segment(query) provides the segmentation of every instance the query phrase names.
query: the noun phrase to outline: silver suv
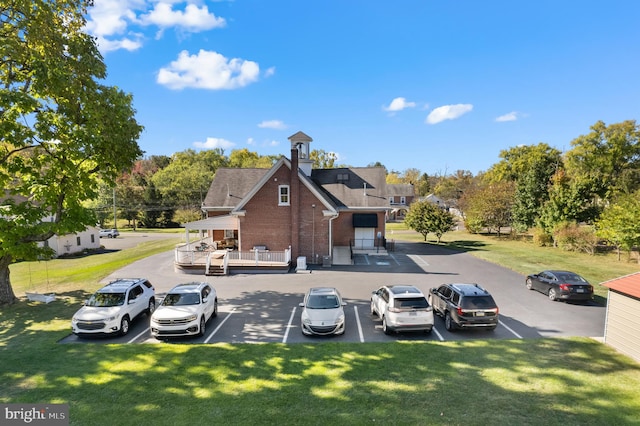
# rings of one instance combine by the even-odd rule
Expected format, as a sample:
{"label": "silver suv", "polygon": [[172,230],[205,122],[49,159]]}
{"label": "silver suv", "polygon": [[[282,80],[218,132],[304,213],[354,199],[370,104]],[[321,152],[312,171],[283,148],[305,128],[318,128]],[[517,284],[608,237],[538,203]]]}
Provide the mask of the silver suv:
{"label": "silver suv", "polygon": [[129,328],[132,320],[144,313],[151,315],[155,309],[155,290],[152,284],[146,279],[134,278],[136,279],[119,279],[112,282],[103,287],[95,293],[85,302],[84,306],[75,313],[72,319],[72,332],[77,335],[116,334],[125,335],[129,332]]}
{"label": "silver suv", "polygon": [[385,334],[402,331],[423,331],[427,333],[431,333],[434,323],[433,311],[425,296],[418,288],[408,285],[391,285],[389,286],[384,286],[373,292],[371,298],[371,311],[372,315],[377,315],[382,321],[382,327]]}

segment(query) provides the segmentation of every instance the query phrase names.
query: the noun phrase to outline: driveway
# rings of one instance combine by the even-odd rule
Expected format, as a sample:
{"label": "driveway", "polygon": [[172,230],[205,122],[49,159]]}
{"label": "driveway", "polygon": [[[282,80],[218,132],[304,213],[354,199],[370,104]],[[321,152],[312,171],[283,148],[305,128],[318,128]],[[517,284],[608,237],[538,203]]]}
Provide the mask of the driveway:
{"label": "driveway", "polygon": [[[525,276],[478,259],[468,254],[426,244],[396,242],[395,251],[386,256],[357,256],[353,266],[311,267],[308,273],[234,275],[222,277],[209,277],[176,271],[173,266],[173,252],[162,253],[131,264],[106,278],[105,282],[121,277],[147,277],[152,283],[160,296],[178,283],[192,281],[208,281],[216,288],[219,300],[219,315],[207,323],[207,334],[203,337],[177,340],[192,343],[227,342],[283,342],[287,343],[336,341],[379,342],[398,340],[444,340],[506,339],[582,336],[603,337],[605,308],[594,303],[583,305],[549,301],[545,295],[527,290],[524,285]],[[489,290],[500,308],[500,323],[496,331],[470,330],[446,332],[442,318],[436,317],[434,330],[431,334],[415,333],[388,336],[383,333],[379,319],[370,315],[370,293],[384,284],[413,284],[427,294],[429,289],[449,282],[466,282],[477,283]],[[348,303],[345,309],[347,328],[345,335],[329,338],[311,338],[303,336],[299,328],[300,312],[298,305],[307,289],[315,286],[327,286],[336,287]],[[99,340],[106,342],[139,342],[158,343],[148,332],[148,317],[144,316],[133,324],[132,330],[127,336]],[[124,244],[125,239],[134,242],[125,235],[119,238],[102,242],[107,249],[112,244]],[[82,340],[70,335],[64,342],[73,342]],[[150,237],[135,236],[141,239]]]}

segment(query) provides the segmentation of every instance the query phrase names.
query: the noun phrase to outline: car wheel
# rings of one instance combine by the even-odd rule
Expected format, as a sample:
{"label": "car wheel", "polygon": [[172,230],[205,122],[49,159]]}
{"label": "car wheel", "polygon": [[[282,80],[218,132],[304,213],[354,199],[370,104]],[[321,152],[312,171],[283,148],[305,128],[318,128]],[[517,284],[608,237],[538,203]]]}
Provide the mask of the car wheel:
{"label": "car wheel", "polygon": [[388,335],[390,335],[392,332],[393,331],[389,328],[387,324],[386,317],[383,316],[382,319],[382,328],[384,333]]}
{"label": "car wheel", "polygon": [[217,317],[218,313],[218,303],[216,298],[214,301],[214,308],[213,312],[211,316],[213,317]]}
{"label": "car wheel", "polygon": [[526,287],[528,290],[532,290],[533,288],[532,280],[529,278],[527,278],[526,283]]}
{"label": "car wheel", "polygon": [[114,237],[110,234],[109,233],[108,238],[112,238]]}
{"label": "car wheel", "polygon": [[155,300],[152,296],[152,298],[150,298],[148,307],[147,311],[147,315],[151,316],[150,315],[155,311]]}
{"label": "car wheel", "polygon": [[201,318],[199,327],[199,331],[198,335],[201,336],[202,336],[205,334],[206,330],[206,323],[204,315]]}
{"label": "car wheel", "polygon": [[372,316],[378,316],[374,307],[373,301],[370,305],[370,311]]}
{"label": "car wheel", "polygon": [[557,294],[555,289],[554,288],[550,288],[548,292],[548,298],[552,301],[556,301],[557,299]]}
{"label": "car wheel", "polygon": [[448,311],[445,315],[445,329],[451,332],[455,331],[455,325],[449,313]]}
{"label": "car wheel", "polygon": [[129,317],[125,315],[122,319],[121,321],[120,334],[123,336],[127,335],[129,331],[130,325],[130,321]]}

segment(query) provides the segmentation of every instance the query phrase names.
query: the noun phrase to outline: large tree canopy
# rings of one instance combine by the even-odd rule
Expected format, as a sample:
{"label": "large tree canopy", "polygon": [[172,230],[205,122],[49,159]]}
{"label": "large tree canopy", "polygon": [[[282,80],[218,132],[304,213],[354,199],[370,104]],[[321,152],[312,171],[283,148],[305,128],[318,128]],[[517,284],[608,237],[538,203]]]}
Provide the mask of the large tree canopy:
{"label": "large tree canopy", "polygon": [[610,199],[619,193],[631,193],[640,188],[640,128],[633,119],[607,126],[602,120],[593,125],[589,134],[580,136],[571,142],[573,148],[566,154],[566,165],[568,173],[583,185],[591,187],[591,192],[603,199]]}
{"label": "large tree canopy", "polygon": [[48,253],[36,244],[54,235],[81,231],[96,220],[82,202],[95,197],[101,180],[111,185],[117,175],[131,166],[142,153],[137,143],[142,128],[135,119],[131,96],[114,87],[101,84],[106,75],[106,68],[93,38],[83,32],[86,9],[92,3],[82,0],[67,0],[52,2],[44,0],[7,0],[0,5],[0,165],[0,183],[5,192],[0,195],[0,305],[16,301],[9,275],[9,264],[16,259],[31,259]]}

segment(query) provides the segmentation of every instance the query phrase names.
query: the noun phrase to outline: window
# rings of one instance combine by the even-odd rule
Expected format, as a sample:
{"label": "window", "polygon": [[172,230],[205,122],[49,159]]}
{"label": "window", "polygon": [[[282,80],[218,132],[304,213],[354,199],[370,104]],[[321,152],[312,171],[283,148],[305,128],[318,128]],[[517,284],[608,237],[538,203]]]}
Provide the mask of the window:
{"label": "window", "polygon": [[224,238],[227,239],[232,239],[235,237],[234,234],[234,230],[232,229],[227,229],[225,230],[224,231]]}
{"label": "window", "polygon": [[76,241],[77,239],[77,245],[80,246],[81,244],[81,240],[80,236],[77,236]]}
{"label": "window", "polygon": [[92,234],[90,235],[91,243],[93,243],[95,242],[95,234]]}
{"label": "window", "polygon": [[336,177],[338,183],[339,182],[345,182],[349,180],[349,174],[347,173],[338,173]]}
{"label": "window", "polygon": [[278,205],[281,206],[286,206],[290,205],[290,201],[289,186],[287,185],[279,185],[278,190],[279,190],[279,194]]}
{"label": "window", "polygon": [[390,204],[394,204],[394,197],[392,196],[388,198],[390,199],[389,200]]}
{"label": "window", "polygon": [[406,203],[406,197],[402,196],[400,198],[400,204],[401,204],[405,205]]}

